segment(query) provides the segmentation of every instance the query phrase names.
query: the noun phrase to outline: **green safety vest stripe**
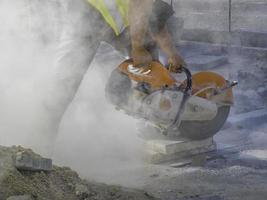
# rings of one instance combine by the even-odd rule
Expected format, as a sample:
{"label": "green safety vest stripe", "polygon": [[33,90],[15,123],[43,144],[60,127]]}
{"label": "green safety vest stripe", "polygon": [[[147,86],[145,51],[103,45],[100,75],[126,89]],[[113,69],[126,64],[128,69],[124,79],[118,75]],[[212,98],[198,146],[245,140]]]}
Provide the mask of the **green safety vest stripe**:
{"label": "green safety vest stripe", "polygon": [[129,0],[116,0],[116,4],[118,9],[120,13],[122,18],[125,25],[126,26],[128,26],[129,25],[128,16]]}
{"label": "green safety vest stripe", "polygon": [[[119,28],[118,27],[114,19],[110,13],[103,0],[87,0],[89,3],[99,11],[104,19],[111,27],[117,36],[120,34]],[[128,26],[128,0],[116,0],[116,4],[119,11],[122,17],[125,26]]]}

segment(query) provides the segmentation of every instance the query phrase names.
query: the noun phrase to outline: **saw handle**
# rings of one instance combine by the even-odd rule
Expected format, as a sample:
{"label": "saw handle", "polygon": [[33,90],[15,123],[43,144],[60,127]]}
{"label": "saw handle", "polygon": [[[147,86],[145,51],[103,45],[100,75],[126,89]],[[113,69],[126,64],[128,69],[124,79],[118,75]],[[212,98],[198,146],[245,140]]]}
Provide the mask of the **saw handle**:
{"label": "saw handle", "polygon": [[170,126],[166,128],[163,132],[164,135],[168,135],[170,131],[173,132],[171,131],[177,132],[177,130],[180,124],[181,120],[181,116],[185,108],[186,103],[189,98],[190,98],[192,89],[192,75],[189,69],[184,66],[182,66],[181,69],[181,71],[185,73],[187,78],[186,81],[186,85],[185,89],[183,93],[183,97],[179,107],[177,111],[177,113],[174,119],[174,120]]}
{"label": "saw handle", "polygon": [[192,87],[192,75],[189,69],[184,66],[181,67],[182,72],[183,72],[185,73],[187,78],[186,80],[186,84],[185,91],[183,92],[187,93],[191,93]]}
{"label": "saw handle", "polygon": [[[180,73],[184,72],[186,76],[187,80],[186,78],[186,84],[185,91],[183,92],[187,93],[191,93],[192,87],[192,75],[190,71],[186,66],[186,64],[182,64],[184,65],[181,65],[179,69],[179,73]],[[172,64],[168,64],[166,67],[167,67],[167,70],[168,68],[171,73]]]}

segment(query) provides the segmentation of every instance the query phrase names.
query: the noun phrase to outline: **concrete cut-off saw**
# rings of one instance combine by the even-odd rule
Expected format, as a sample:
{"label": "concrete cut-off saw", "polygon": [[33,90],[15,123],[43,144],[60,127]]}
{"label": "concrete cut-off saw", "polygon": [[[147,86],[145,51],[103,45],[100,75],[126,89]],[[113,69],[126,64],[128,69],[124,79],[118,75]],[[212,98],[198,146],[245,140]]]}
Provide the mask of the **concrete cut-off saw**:
{"label": "concrete cut-off saw", "polygon": [[112,71],[106,86],[106,96],[108,100],[120,110],[124,110],[128,115],[145,120],[154,127],[158,129],[160,133],[167,137],[182,137],[194,140],[202,140],[213,136],[222,128],[229,114],[231,106],[233,105],[233,94],[232,89],[237,84],[236,80],[231,82],[225,79],[217,73],[205,71],[191,75],[191,73],[186,67],[182,67],[182,71],[186,76],[186,80],[179,81],[170,70],[159,62],[155,61],[151,63],[151,71],[149,74],[140,76],[140,75],[129,72],[128,68],[133,66],[133,62],[129,59],[120,64],[116,69]]}

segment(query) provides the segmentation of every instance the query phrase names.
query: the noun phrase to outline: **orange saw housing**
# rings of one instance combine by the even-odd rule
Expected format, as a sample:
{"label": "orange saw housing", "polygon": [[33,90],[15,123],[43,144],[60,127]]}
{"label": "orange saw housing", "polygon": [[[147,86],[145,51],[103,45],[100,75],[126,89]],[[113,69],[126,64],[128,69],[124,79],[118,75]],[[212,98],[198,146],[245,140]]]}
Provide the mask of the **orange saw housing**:
{"label": "orange saw housing", "polygon": [[[118,67],[120,71],[128,76],[132,80],[136,82],[141,82],[148,83],[151,87],[152,90],[156,90],[164,88],[173,88],[178,82],[178,85],[184,82],[179,83],[178,81],[174,79],[169,70],[160,63],[154,60],[151,65],[151,72],[147,75],[139,76],[141,75],[134,74],[128,71],[128,66],[133,64],[132,60],[127,60],[122,63]],[[227,81],[220,75],[213,72],[200,72],[192,75],[192,94],[202,98],[209,99],[210,95],[212,89],[203,89],[209,87],[218,89],[219,90],[227,87]],[[215,101],[228,104],[233,104],[233,93],[231,87],[221,94],[216,96],[221,96]],[[204,90],[201,92],[199,91]]]}

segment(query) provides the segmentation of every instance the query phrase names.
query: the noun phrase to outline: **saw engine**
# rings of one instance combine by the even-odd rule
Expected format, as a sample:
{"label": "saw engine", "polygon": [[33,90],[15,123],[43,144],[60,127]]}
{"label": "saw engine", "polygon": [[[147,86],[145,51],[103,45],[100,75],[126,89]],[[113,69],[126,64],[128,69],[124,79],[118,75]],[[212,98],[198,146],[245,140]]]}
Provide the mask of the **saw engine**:
{"label": "saw engine", "polygon": [[145,120],[155,127],[163,134],[167,136],[179,136],[195,140],[201,140],[215,135],[221,128],[224,124],[229,114],[231,105],[233,105],[233,98],[232,87],[238,83],[234,81],[232,82],[226,81],[221,75],[211,72],[200,72],[193,75],[187,68],[183,67],[182,70],[186,76],[186,80],[179,81],[175,77],[165,66],[158,62],[152,62],[151,67],[151,72],[147,75],[140,75],[129,72],[128,68],[133,66],[132,60],[127,60],[122,63],[111,74],[106,86],[106,98],[118,109],[124,110],[128,115]]}

